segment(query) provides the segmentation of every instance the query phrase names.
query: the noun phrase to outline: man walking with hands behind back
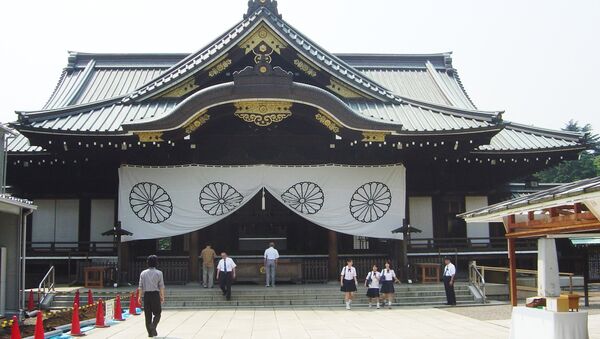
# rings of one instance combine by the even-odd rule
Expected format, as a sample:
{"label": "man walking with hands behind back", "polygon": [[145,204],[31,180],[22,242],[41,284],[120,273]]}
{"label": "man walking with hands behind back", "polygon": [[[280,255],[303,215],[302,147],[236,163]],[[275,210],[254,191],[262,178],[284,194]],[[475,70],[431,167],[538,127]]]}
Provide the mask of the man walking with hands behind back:
{"label": "man walking with hands behind back", "polygon": [[220,287],[223,293],[227,300],[231,300],[231,289],[232,281],[236,278],[236,273],[235,269],[236,265],[232,259],[228,257],[226,252],[221,252],[221,258],[218,263],[217,268],[217,280],[219,281]]}
{"label": "man walking with hands behind back", "polygon": [[214,264],[216,256],[215,252],[212,248],[210,244],[207,244],[205,248],[201,251],[200,255],[202,259],[202,263],[203,285],[204,288],[213,288],[214,282],[213,283],[214,273]]}
{"label": "man walking with hands behind back", "polygon": [[450,258],[446,257],[444,260],[446,266],[445,266],[444,270],[443,279],[447,300],[447,305],[451,305],[456,306],[456,300],[454,288],[454,283],[456,271],[455,265],[451,263]]}
{"label": "man walking with hands behind back", "polygon": [[156,255],[150,255],[147,260],[148,269],[141,271],[139,283],[139,292],[138,303],[141,303],[141,299],[143,294],[143,302],[146,327],[149,337],[156,337],[157,333],[156,329],[161,317],[161,313],[162,309],[161,304],[163,304],[165,299],[165,289],[163,275],[161,271],[156,269],[158,259]]}
{"label": "man walking with hands behind back", "polygon": [[274,242],[270,242],[269,247],[265,250],[264,255],[264,265],[266,272],[266,287],[275,287],[277,262],[279,257],[279,253],[275,246]]}

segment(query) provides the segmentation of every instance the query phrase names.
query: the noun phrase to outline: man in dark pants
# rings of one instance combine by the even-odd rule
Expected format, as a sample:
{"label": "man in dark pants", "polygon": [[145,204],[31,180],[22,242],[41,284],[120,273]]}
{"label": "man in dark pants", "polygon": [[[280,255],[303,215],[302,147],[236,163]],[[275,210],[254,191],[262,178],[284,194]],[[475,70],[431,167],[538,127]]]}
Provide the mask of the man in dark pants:
{"label": "man in dark pants", "polygon": [[141,303],[142,294],[143,296],[146,328],[148,333],[148,337],[156,337],[157,333],[156,329],[161,317],[162,306],[160,305],[164,303],[165,289],[163,275],[161,271],[156,269],[158,259],[156,255],[150,255],[147,260],[148,269],[144,270],[140,275],[138,292],[139,291],[138,303]]}
{"label": "man in dark pants", "polygon": [[231,286],[233,281],[236,277],[236,271],[235,269],[236,265],[232,259],[227,256],[228,253],[222,252],[220,261],[218,262],[217,269],[217,279],[219,282],[220,287],[223,293],[227,300],[231,300]]}
{"label": "man in dark pants", "polygon": [[456,268],[451,262],[450,258],[446,257],[444,260],[445,264],[443,279],[447,301],[447,305],[456,305],[456,300],[454,288],[454,281],[456,272]]}

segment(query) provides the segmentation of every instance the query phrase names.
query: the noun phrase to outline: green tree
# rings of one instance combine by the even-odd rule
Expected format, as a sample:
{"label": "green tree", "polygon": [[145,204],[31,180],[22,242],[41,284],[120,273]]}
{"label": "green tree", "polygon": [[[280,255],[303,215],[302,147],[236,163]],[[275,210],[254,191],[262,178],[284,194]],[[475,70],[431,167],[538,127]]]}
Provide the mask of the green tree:
{"label": "green tree", "polygon": [[583,140],[588,149],[582,152],[578,160],[565,161],[553,167],[535,174],[536,177],[542,182],[565,183],[593,177],[600,175],[600,139],[598,135],[593,133],[592,125],[588,124],[582,126],[576,121],[570,120],[562,130],[583,133]]}

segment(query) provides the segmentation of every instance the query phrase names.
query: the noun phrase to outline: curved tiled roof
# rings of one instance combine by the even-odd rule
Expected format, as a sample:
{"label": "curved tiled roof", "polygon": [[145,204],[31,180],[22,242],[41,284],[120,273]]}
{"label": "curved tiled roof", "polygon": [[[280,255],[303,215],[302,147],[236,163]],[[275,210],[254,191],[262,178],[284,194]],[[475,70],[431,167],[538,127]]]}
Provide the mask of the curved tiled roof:
{"label": "curved tiled roof", "polygon": [[575,133],[552,131],[533,128],[515,124],[507,124],[509,125],[493,137],[489,145],[480,146],[478,151],[485,152],[500,152],[515,151],[519,152],[537,150],[542,151],[550,149],[578,148],[582,148],[580,141],[580,135]]}
{"label": "curved tiled roof", "polygon": [[453,114],[419,106],[406,104],[405,105],[378,103],[364,101],[360,102],[348,102],[349,106],[354,110],[370,118],[375,121],[387,121],[396,122],[402,125],[403,131],[412,132],[435,132],[477,129],[493,126],[491,119],[475,118],[457,114]]}
{"label": "curved tiled roof", "polygon": [[[238,24],[200,51],[190,54],[92,54],[71,52],[68,66],[63,72],[53,94],[41,112],[21,112],[20,125],[26,128],[77,134],[123,134],[122,123],[153,118],[169,114],[178,104],[177,100],[147,99],[169,89],[213,62],[261,23],[267,24],[291,46],[319,67],[376,100],[346,101],[347,105],[359,115],[371,121],[399,124],[406,133],[459,132],[495,127],[505,128],[493,138],[490,145],[480,147],[479,152],[548,150],[580,146],[577,136],[514,125],[502,125],[497,112],[489,113],[477,111],[464,89],[451,60],[450,53],[411,55],[354,54],[330,54],[282,20],[274,8],[257,5]],[[28,148],[22,136],[14,149],[23,150]]]}
{"label": "curved tiled roof", "polygon": [[124,131],[121,127],[124,122],[136,121],[136,120],[153,118],[170,112],[178,103],[177,101],[169,100],[163,101],[156,101],[144,103],[125,105],[115,103],[105,106],[74,111],[69,114],[59,116],[46,119],[35,120],[31,122],[30,126],[37,129],[76,133],[82,132],[89,133],[118,133]]}
{"label": "curved tiled roof", "polygon": [[41,146],[31,146],[29,141],[23,134],[18,133],[14,138],[8,138],[8,140],[6,148],[7,152],[14,153],[37,153],[45,151]]}

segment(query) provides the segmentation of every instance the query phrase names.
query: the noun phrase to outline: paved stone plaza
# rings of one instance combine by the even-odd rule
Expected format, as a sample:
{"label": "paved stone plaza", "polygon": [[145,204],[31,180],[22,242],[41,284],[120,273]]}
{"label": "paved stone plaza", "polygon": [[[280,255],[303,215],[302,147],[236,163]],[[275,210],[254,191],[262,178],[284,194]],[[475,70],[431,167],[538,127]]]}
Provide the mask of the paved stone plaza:
{"label": "paved stone plaza", "polygon": [[[347,311],[341,308],[299,309],[236,309],[212,311],[208,310],[168,310],[163,313],[163,318],[159,326],[159,338],[178,339],[207,338],[258,338],[262,339],[275,338],[427,338],[435,339],[468,338],[508,338],[510,320],[506,319],[508,305],[497,307],[476,307],[460,308],[461,312],[480,315],[487,312],[492,314],[491,318],[503,318],[492,320],[479,320],[474,317],[459,314],[452,309],[422,308],[407,308],[388,310],[372,310],[362,307]],[[87,338],[146,338],[143,315],[106,329],[96,329],[89,332]],[[600,315],[595,314],[589,317],[590,338],[600,338]]]}

